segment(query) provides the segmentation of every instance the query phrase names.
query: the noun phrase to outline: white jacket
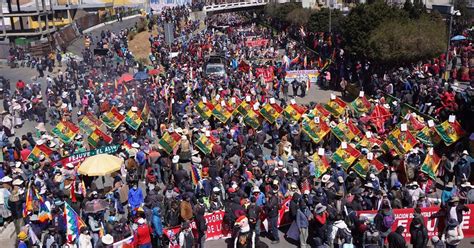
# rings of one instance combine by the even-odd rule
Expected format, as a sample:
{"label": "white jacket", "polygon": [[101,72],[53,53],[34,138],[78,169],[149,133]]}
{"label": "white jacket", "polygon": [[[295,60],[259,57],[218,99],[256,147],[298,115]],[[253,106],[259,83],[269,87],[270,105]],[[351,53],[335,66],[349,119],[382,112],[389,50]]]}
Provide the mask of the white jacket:
{"label": "white jacket", "polygon": [[78,248],[93,248],[91,241],[91,237],[92,238],[90,235],[80,234],[79,239]]}
{"label": "white jacket", "polygon": [[459,224],[456,228],[448,230],[447,231],[445,235],[445,239],[447,244],[452,245],[458,245],[464,237],[462,229],[460,225]]}

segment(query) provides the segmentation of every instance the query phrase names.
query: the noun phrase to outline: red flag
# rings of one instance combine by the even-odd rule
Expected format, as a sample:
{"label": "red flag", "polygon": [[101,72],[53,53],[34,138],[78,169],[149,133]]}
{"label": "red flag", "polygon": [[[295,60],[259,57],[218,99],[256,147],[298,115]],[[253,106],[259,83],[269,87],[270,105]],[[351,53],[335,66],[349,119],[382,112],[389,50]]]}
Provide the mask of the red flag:
{"label": "red flag", "polygon": [[376,105],[370,117],[371,122],[376,126],[377,130],[377,131],[382,133],[385,131],[384,126],[385,121],[389,118],[390,118],[391,114],[387,109],[379,105]]}
{"label": "red flag", "polygon": [[238,67],[239,70],[243,72],[248,73],[250,71],[250,67],[246,62],[242,60],[239,64]]}

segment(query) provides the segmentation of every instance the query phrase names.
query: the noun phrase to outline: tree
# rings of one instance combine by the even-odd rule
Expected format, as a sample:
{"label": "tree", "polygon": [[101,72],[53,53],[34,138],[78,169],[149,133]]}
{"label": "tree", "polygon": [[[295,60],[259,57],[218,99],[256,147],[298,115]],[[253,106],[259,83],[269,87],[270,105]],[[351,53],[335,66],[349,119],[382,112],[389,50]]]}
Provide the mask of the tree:
{"label": "tree", "polygon": [[368,58],[381,64],[394,67],[420,61],[420,60],[431,59],[438,56],[444,52],[446,39],[445,30],[445,24],[441,19],[426,15],[422,15],[419,19],[410,19],[402,18],[388,19],[383,22],[375,29],[369,35],[368,43],[371,48],[368,54]]}
{"label": "tree", "polygon": [[468,4],[469,0],[457,0],[455,1],[454,2],[454,8],[455,10],[459,10],[461,12],[461,16],[455,18],[456,24],[455,31],[456,29],[458,33],[464,29],[469,28],[470,28],[473,22],[474,15],[474,11],[468,8]]}
{"label": "tree", "polygon": [[[308,24],[308,30],[312,32],[327,32],[329,29],[329,10],[328,8],[324,8],[319,11],[316,11],[312,13],[309,19]],[[343,21],[344,17],[342,13],[339,10],[335,9],[331,11],[331,30],[334,31],[340,31],[341,27],[341,22]]]}
{"label": "tree", "polygon": [[358,54],[360,56],[366,56],[366,54],[370,52],[370,48],[368,40],[371,32],[377,28],[380,24],[386,20],[394,19],[403,20],[408,18],[407,13],[403,10],[396,7],[392,7],[382,1],[378,1],[372,4],[361,4],[352,9],[348,16],[344,20],[341,26],[346,48],[352,53]]}
{"label": "tree", "polygon": [[312,11],[311,9],[303,8],[296,8],[289,12],[285,19],[287,21],[293,24],[300,26],[306,25],[308,22],[312,13]]}

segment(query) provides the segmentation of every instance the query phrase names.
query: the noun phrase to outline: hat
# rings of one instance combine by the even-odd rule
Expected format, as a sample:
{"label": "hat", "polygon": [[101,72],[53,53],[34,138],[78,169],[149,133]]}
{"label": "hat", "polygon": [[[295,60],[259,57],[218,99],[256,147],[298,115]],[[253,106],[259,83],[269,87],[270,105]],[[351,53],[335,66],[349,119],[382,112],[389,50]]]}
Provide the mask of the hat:
{"label": "hat", "polygon": [[12,178],[8,176],[4,176],[1,180],[0,178],[0,182],[3,183],[9,183],[13,181],[13,179]]}
{"label": "hat", "polygon": [[449,202],[454,203],[455,202],[459,202],[460,198],[459,200],[459,197],[455,196],[454,197],[453,196]]}
{"label": "hat", "polygon": [[135,148],[140,148],[140,145],[138,143],[134,142],[133,144],[132,142],[132,147]]}
{"label": "hat", "polygon": [[467,150],[463,150],[462,154],[465,155],[469,155],[468,151]]}
{"label": "hat", "polygon": [[40,145],[44,144],[44,140],[42,139],[40,139],[36,141],[36,145]]}
{"label": "hat", "polygon": [[54,148],[56,145],[57,144],[53,141],[50,141],[49,147],[52,148]]}
{"label": "hat", "polygon": [[364,186],[368,188],[374,188],[373,184],[370,182],[369,182],[364,185]]}
{"label": "hat", "polygon": [[213,190],[214,193],[217,193],[221,191],[218,187],[214,187]]}
{"label": "hat", "polygon": [[327,174],[323,175],[323,176],[321,180],[321,182],[325,183],[329,181],[330,179],[330,175]]}
{"label": "hat", "polygon": [[173,155],[172,162],[173,163],[178,163],[180,158],[179,155],[175,155],[174,157]]}
{"label": "hat", "polygon": [[67,163],[66,166],[67,168],[72,169],[74,168],[74,165],[71,163]]}
{"label": "hat", "polygon": [[192,150],[191,155],[194,155],[192,156],[199,154],[199,151],[197,150]]}
{"label": "hat", "polygon": [[338,178],[337,178],[339,183],[344,183],[344,180],[342,176],[338,176]]}
{"label": "hat", "polygon": [[473,184],[472,186],[470,182],[466,182],[462,184],[461,183],[461,187],[468,187],[472,189],[473,187],[474,189],[474,185]]}
{"label": "hat", "polygon": [[20,161],[16,161],[18,162],[15,162],[15,166],[16,168],[20,168],[22,164]]}
{"label": "hat", "polygon": [[236,220],[235,224],[239,226],[240,227],[240,231],[241,233],[245,233],[250,231],[250,227],[248,222],[248,218],[244,215],[241,216],[236,219]]}
{"label": "hat", "polygon": [[192,156],[191,159],[192,163],[195,164],[200,164],[202,161],[203,160],[199,157],[197,156]]}
{"label": "hat", "polygon": [[39,220],[38,215],[34,214],[32,215],[31,215],[29,219],[31,220],[29,221],[38,221]]}
{"label": "hat", "polygon": [[82,137],[83,136],[79,134],[75,136],[75,140],[80,140]]}
{"label": "hat", "polygon": [[257,160],[253,160],[251,163],[252,166],[258,166],[258,161]]}
{"label": "hat", "polygon": [[20,179],[16,178],[18,179],[16,179],[11,183],[15,186],[18,186],[22,184],[24,181]]}
{"label": "hat", "polygon": [[101,242],[106,245],[110,245],[113,244],[114,240],[113,236],[109,234],[104,235],[101,239]]}
{"label": "hat", "polygon": [[253,191],[252,189],[252,193],[260,193],[261,192],[259,188],[260,187],[254,186]]}
{"label": "hat", "polygon": [[376,177],[372,172],[369,176],[371,180],[375,180],[376,178]]}
{"label": "hat", "polygon": [[46,132],[45,124],[42,122],[41,122],[35,127],[38,131],[42,132]]}
{"label": "hat", "polygon": [[183,133],[183,129],[180,127],[179,127],[175,129],[175,132],[181,134]]}
{"label": "hat", "polygon": [[145,219],[141,218],[140,217],[137,221],[138,224],[145,224]]}
{"label": "hat", "polygon": [[27,236],[26,232],[22,231],[18,234],[17,238],[18,236],[18,239],[23,241],[27,239],[28,238],[28,234]]}
{"label": "hat", "polygon": [[327,207],[323,205],[320,203],[318,203],[315,208],[316,215],[317,214],[319,214],[325,211]]}

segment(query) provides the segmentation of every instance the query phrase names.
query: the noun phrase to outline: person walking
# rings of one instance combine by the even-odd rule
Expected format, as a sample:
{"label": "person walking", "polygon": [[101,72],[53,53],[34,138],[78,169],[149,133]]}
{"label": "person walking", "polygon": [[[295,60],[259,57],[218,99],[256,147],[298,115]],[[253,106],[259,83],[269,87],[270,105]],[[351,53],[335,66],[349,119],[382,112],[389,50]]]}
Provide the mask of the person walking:
{"label": "person walking", "polygon": [[135,240],[138,247],[139,248],[150,248],[152,247],[151,240],[152,229],[146,224],[146,220],[144,218],[140,218],[136,221],[138,226],[134,234],[134,240]]}
{"label": "person walking", "polygon": [[300,248],[305,248],[310,246],[307,244],[308,234],[309,222],[312,218],[312,215],[305,202],[302,198],[299,202],[299,207],[297,211],[296,218],[296,223],[299,230],[299,234]]}
{"label": "person walking", "polygon": [[388,248],[405,248],[407,247],[406,242],[403,236],[402,235],[405,230],[406,229],[402,226],[398,226],[396,230],[392,232],[388,235]]}
{"label": "person walking", "polygon": [[447,227],[445,235],[446,248],[457,248],[464,236],[460,223],[455,219],[452,218],[448,220],[448,222]]}
{"label": "person walking", "polygon": [[410,225],[410,231],[411,237],[410,242],[413,246],[413,248],[424,248],[427,246],[428,240],[429,239],[427,230],[423,223],[421,223],[420,219],[416,218],[417,219],[414,219]]}
{"label": "person walking", "polygon": [[279,211],[278,211],[280,207],[278,196],[276,195],[278,191],[274,189],[270,191],[270,195],[266,205],[268,222],[269,226],[269,232],[271,236],[273,239],[271,243],[274,244],[278,244],[280,241],[278,231],[278,221]]}

